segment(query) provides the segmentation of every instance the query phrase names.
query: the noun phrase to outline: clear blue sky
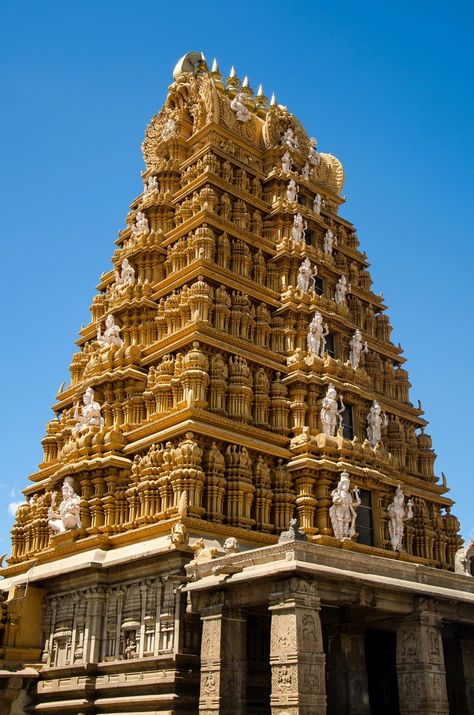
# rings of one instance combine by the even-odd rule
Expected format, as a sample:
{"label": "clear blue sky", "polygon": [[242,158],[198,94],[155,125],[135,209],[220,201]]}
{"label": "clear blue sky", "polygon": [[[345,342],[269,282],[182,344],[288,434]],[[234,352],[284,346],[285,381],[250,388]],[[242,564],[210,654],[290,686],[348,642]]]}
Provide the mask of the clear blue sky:
{"label": "clear blue sky", "polygon": [[268,96],[273,91],[319,141],[319,148],[337,155],[345,165],[347,203],[340,212],[358,227],[362,250],[368,252],[376,292],[383,290],[396,339],[404,348],[411,379],[413,402],[421,398],[438,456],[436,471],[445,471],[465,538],[474,537],[472,445],[473,388],[469,369],[473,363],[473,271],[472,198],[474,166],[472,130],[474,5],[471,1],[331,2],[290,2],[184,3],[108,0],[59,1],[3,0],[0,6],[1,111],[0,116],[3,311],[1,348],[3,472],[0,476],[0,553],[7,551],[11,524],[8,503],[19,501],[28,476],[41,460],[40,442],[58,386],[68,379],[68,367],[81,323],[88,323],[88,310],[100,273],[109,268],[117,231],[123,227],[128,205],[141,189],[141,142],[147,121],[161,108],[176,60],[189,50],[203,50],[210,62],[215,55],[225,76],[233,63],[241,79],[247,73],[255,90],[261,81]]}

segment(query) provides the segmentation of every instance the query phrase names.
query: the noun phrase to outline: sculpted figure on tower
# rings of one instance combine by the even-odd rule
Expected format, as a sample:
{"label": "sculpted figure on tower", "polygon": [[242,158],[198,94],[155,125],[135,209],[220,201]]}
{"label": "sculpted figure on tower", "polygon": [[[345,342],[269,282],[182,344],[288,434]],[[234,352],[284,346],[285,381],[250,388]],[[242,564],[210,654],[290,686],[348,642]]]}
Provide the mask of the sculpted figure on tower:
{"label": "sculpted figure on tower", "polygon": [[97,333],[97,341],[101,349],[107,349],[113,345],[119,348],[123,347],[123,342],[120,336],[120,328],[115,323],[113,315],[109,315],[106,319],[106,329],[103,335],[101,333],[100,324]]}
{"label": "sculpted figure on tower", "polygon": [[73,485],[73,481],[71,477],[66,477],[63,483],[62,490],[62,499],[56,512],[52,504],[48,511],[48,525],[55,531],[59,533],[69,530],[81,528],[80,509],[80,498],[75,492]]}
{"label": "sculpted figure on tower", "polygon": [[411,499],[407,502],[407,508],[404,507],[404,495],[400,485],[398,485],[392,502],[387,509],[390,521],[388,525],[391,545],[394,551],[402,551],[402,546],[405,521],[413,519],[413,503]]}
{"label": "sculpted figure on tower", "polygon": [[337,487],[333,490],[331,495],[333,504],[329,510],[329,514],[335,538],[342,540],[347,539],[352,539],[356,534],[355,524],[357,515],[357,510],[361,502],[358,487],[355,487],[350,493],[350,480],[348,472],[342,472]]}
{"label": "sculpted figure on tower", "polygon": [[381,431],[383,426],[387,426],[388,422],[386,415],[383,412],[378,402],[374,400],[367,417],[368,426],[367,429],[367,438],[372,448],[374,448],[381,439]]}
{"label": "sculpted figure on tower", "polygon": [[350,346],[350,350],[349,359],[354,369],[355,369],[359,366],[361,354],[363,352],[367,353],[368,349],[367,342],[362,340],[362,335],[359,329],[356,329],[353,335],[349,344]]}
{"label": "sculpted figure on tower", "polygon": [[325,339],[329,332],[327,324],[323,322],[323,317],[317,310],[309,326],[309,331],[307,337],[308,352],[309,352],[318,357],[324,357],[326,340]]}
{"label": "sculpted figure on tower", "polygon": [[83,405],[79,413],[79,403],[76,404],[74,415],[74,419],[76,420],[76,426],[74,427],[74,431],[81,431],[90,427],[102,427],[104,424],[104,420],[101,414],[101,409],[99,403],[94,400],[94,390],[90,387],[88,387],[83,396]]}
{"label": "sculpted figure on tower", "polygon": [[324,434],[329,437],[334,437],[342,424],[342,414],[345,410],[345,406],[341,398],[339,398],[340,406],[338,406],[337,397],[337,391],[331,383],[328,387],[326,395],[323,399],[321,410],[321,420]]}

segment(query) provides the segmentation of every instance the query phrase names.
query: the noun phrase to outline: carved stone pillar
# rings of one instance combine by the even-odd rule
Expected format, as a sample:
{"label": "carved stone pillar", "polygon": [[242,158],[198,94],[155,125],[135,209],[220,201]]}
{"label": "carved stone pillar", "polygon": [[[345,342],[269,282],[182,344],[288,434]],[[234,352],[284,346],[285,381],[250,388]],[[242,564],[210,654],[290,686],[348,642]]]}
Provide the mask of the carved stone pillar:
{"label": "carved stone pillar", "polygon": [[320,602],[315,582],[295,577],[276,583],[273,587],[269,609],[272,613],[270,659],[272,674],[271,707],[272,715],[326,715],[325,669],[325,658],[323,647],[321,625],[319,614]]}
{"label": "carved stone pillar", "polygon": [[203,624],[201,646],[201,672],[199,710],[200,715],[245,715],[246,711],[245,691],[246,683],[246,624],[245,619],[239,610],[229,610],[224,603],[224,594],[219,592],[208,595],[208,604],[200,611]]}
{"label": "carved stone pillar", "polygon": [[364,637],[364,628],[343,624],[329,638],[327,659],[328,663],[328,715],[370,715],[368,684],[365,660]]}
{"label": "carved stone pillar", "polygon": [[470,713],[474,712],[474,641],[472,640],[460,639],[459,642],[462,659],[464,687],[465,691],[466,703],[467,708],[466,713]]}
{"label": "carved stone pillar", "polygon": [[405,618],[397,630],[397,669],[399,689],[400,715],[428,715],[449,714],[447,693],[443,649],[441,636],[440,619],[436,611],[436,603],[427,599],[419,600],[418,612]]}

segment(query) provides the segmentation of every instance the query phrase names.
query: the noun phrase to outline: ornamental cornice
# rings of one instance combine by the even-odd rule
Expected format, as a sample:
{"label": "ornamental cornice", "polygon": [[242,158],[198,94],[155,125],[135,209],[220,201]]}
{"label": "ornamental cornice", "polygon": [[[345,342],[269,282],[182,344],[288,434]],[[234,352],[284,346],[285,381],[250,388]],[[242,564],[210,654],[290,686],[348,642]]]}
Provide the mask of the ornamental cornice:
{"label": "ornamental cornice", "polygon": [[270,210],[270,204],[264,200],[260,199],[251,193],[240,189],[225,180],[222,177],[206,170],[173,195],[172,201],[173,205],[177,204],[188,195],[192,193],[203,185],[210,184],[216,186],[231,195],[235,198],[239,198],[261,210],[267,215]]}
{"label": "ornamental cornice", "polygon": [[[192,150],[194,146],[204,142],[209,134],[213,141],[217,141],[214,137],[221,137],[228,140],[233,144],[241,148],[247,155],[254,156],[256,160],[262,161],[265,153],[265,149],[258,147],[247,139],[224,126],[211,121],[196,132],[188,139],[187,143],[188,149]],[[243,162],[235,156],[226,152],[221,147],[220,151],[231,161],[240,165],[243,169],[248,169],[249,165]],[[186,166],[194,160],[192,156],[181,166]],[[213,148],[211,141],[205,149]]]}

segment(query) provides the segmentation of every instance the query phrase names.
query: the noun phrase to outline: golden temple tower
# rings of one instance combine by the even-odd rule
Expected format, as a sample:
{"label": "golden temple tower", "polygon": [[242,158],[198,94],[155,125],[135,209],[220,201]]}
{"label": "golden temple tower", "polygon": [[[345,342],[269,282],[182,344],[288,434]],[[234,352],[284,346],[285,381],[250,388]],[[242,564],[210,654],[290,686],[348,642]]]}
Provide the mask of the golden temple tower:
{"label": "golden temple tower", "polygon": [[[292,715],[320,713],[448,713],[458,697],[459,713],[469,713],[474,684],[474,592],[468,548],[454,561],[462,542],[445,485],[434,473],[435,456],[421,409],[412,405],[402,350],[391,342],[391,327],[381,295],[373,294],[368,262],[351,223],[339,215],[344,174],[340,161],[320,151],[294,115],[232,72],[225,82],[215,61],[210,72],[201,53],[189,53],[177,64],[163,109],[149,122],[143,144],[143,193],[132,202],[112,259],[113,269],[102,275],[70,366],[71,380],[59,394],[43,441],[44,457],[18,509],[4,577],[0,653],[5,664],[17,663],[4,681],[2,713],[20,702],[41,713],[212,713]],[[443,648],[459,666],[450,670],[443,657]]]}

